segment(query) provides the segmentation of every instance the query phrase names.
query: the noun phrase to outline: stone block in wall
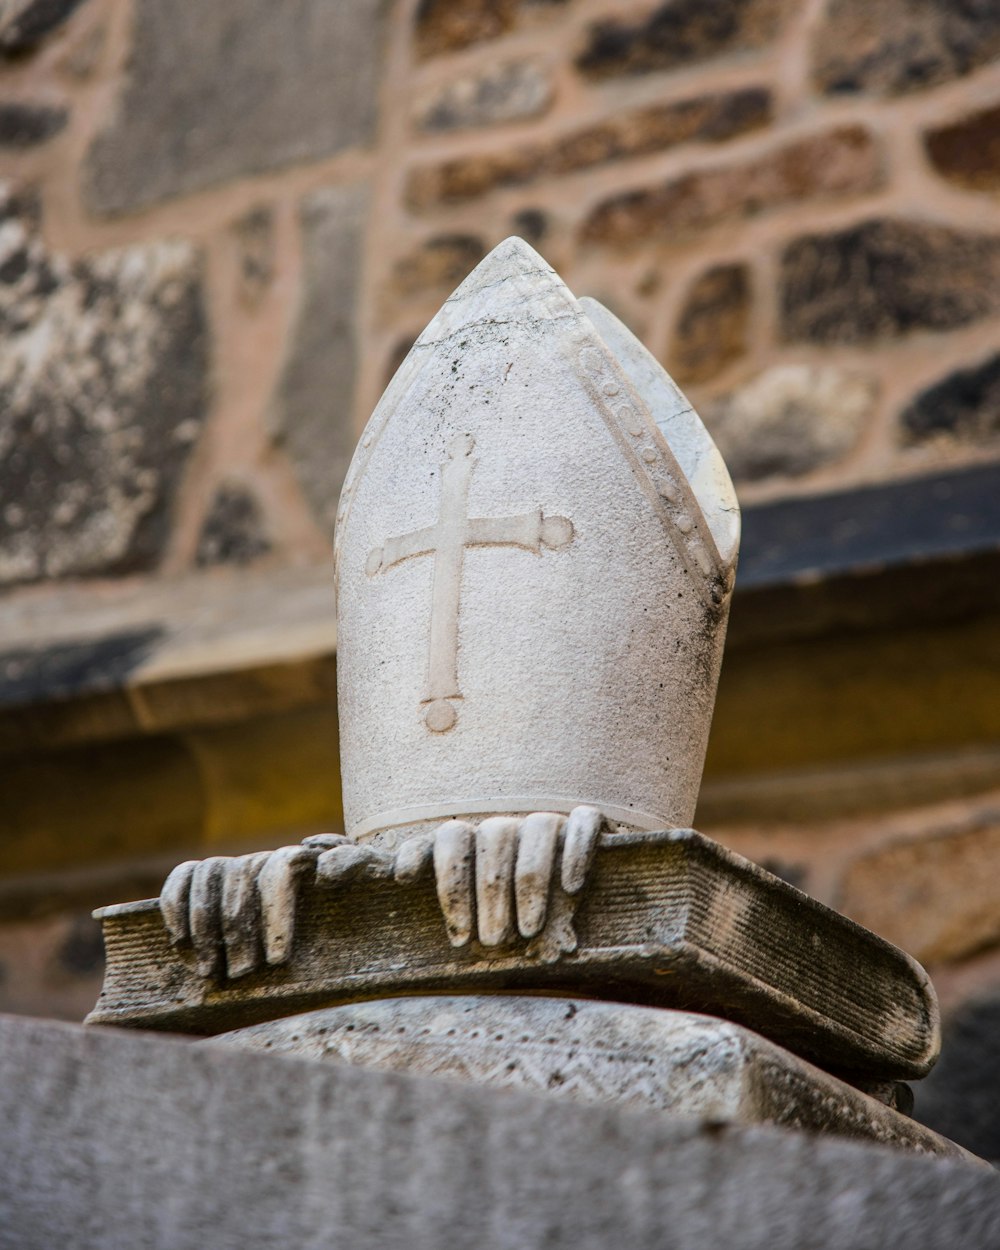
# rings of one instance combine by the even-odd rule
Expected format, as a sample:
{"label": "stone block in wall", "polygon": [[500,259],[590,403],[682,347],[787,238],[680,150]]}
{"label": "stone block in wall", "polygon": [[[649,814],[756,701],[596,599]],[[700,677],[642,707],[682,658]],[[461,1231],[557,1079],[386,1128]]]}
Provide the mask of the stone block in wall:
{"label": "stone block in wall", "polygon": [[840,910],[926,963],[938,963],[968,955],[1000,940],[1000,892],[996,889],[1000,870],[1000,819],[985,817],[969,827],[902,841],[872,851],[855,861],[844,876],[838,903]]}
{"label": "stone block in wall", "polygon": [[381,0],[353,0],[348,4],[314,0],[217,0],[207,5],[195,0],[136,0],[132,44],[123,90],[112,115],[87,154],[86,193],[89,206],[98,213],[119,213],[237,177],[322,158],[371,140],[374,131],[384,23],[390,7]]}
{"label": "stone block in wall", "polygon": [[30,201],[7,196],[0,206],[0,584],[74,575],[105,574],[153,568],[164,550],[173,501],[185,465],[205,418],[208,399],[208,341],[198,254],[180,241],[136,246],[74,262],[44,247]]}
{"label": "stone block in wall", "polygon": [[68,114],[64,107],[36,103],[8,100],[0,103],[0,148],[23,149],[35,146],[48,140],[64,129]]}
{"label": "stone block in wall", "polygon": [[566,134],[551,142],[528,144],[503,152],[457,158],[438,165],[420,167],[408,177],[407,202],[416,211],[472,199],[499,188],[530,183],[544,177],[565,175],[610,162],[666,150],[686,142],[716,143],[766,125],[771,117],[771,93],[763,88],[747,88],[619,113],[595,125]]}
{"label": "stone block in wall", "polygon": [[485,256],[487,249],[482,239],[474,235],[464,234],[447,234],[433,237],[399,259],[394,267],[392,287],[393,294],[404,299],[432,292],[449,294]]}
{"label": "stone block in wall", "polygon": [[461,49],[476,43],[496,38],[513,28],[520,0],[421,0],[415,17],[415,35],[417,55],[423,58]]}
{"label": "stone block in wall", "polygon": [[819,343],[851,343],[897,337],[914,330],[950,330],[1000,311],[1000,236],[960,230],[924,221],[873,219],[841,231],[800,237],[787,246],[782,258],[780,278],[781,332],[786,340]]}
{"label": "stone block in wall", "polygon": [[1000,437],[1000,353],[971,368],[958,370],[921,392],[905,409],[899,418],[903,443],[916,444],[941,436],[972,444],[984,443]]}
{"label": "stone block in wall", "polygon": [[422,94],[414,104],[417,127],[426,132],[442,132],[494,124],[537,116],[547,109],[553,97],[551,75],[531,61],[511,61],[489,66],[479,72],[462,76],[444,86]]}
{"label": "stone block in wall", "polygon": [[821,90],[830,93],[864,92],[891,95],[913,91],[970,73],[974,69],[1000,56],[1000,6],[992,0],[865,0],[830,0],[814,39],[814,77]]}
{"label": "stone block in wall", "polygon": [[0,54],[18,54],[30,50],[52,31],[58,28],[80,4],[82,0],[6,0],[0,8]]}
{"label": "stone block in wall", "polygon": [[920,1082],[916,1103],[916,1118],[936,1131],[947,1134],[977,1154],[1000,1167],[1000,1071],[997,1064],[997,1042],[1000,1035],[1000,985],[973,996],[944,1020],[942,1056],[928,1078]]}
{"label": "stone block in wall", "polygon": [[811,199],[828,199],[875,190],[882,182],[882,162],[879,147],[867,130],[857,125],[848,125],[785,144],[762,156],[724,166],[705,168],[681,175],[660,186],[620,193],[600,203],[583,223],[582,236],[585,241],[625,248],[641,240],[671,241],[725,222],[741,220]]}
{"label": "stone block in wall", "polygon": [[704,406],[703,416],[736,481],[751,481],[774,475],[798,476],[844,458],[856,445],[873,412],[878,389],[875,380],[863,372],[832,366],[790,364],[773,366],[736,391]]}
{"label": "stone block in wall", "polygon": [[678,383],[684,385],[708,380],[745,352],[751,302],[751,286],[748,268],[740,263],[712,267],[698,276],[687,291],[670,346],[667,361],[668,370]]}
{"label": "stone block in wall", "polygon": [[928,131],[924,139],[926,151],[931,162],[938,172],[956,184],[974,190],[996,191],[1000,186],[1000,104],[974,113],[955,122]]}
{"label": "stone block in wall", "polygon": [[265,520],[259,501],[246,486],[236,483],[224,483],[216,492],[201,527],[196,554],[196,564],[201,567],[221,564],[248,565],[272,550]]}
{"label": "stone block in wall", "polygon": [[362,271],[365,220],[368,202],[367,189],[356,186],[321,188],[304,201],[301,214],[303,241],[302,289],[291,341],[271,412],[270,427],[277,442],[285,449],[306,495],[318,518],[332,534],[339,490],[356,444],[352,405],[358,353],[356,326]]}
{"label": "stone block in wall", "polygon": [[712,0],[667,0],[637,17],[620,18],[613,15],[596,22],[589,29],[586,45],[576,59],[577,67],[586,78],[597,79],[675,69],[727,53],[756,48],[769,42],[778,32],[783,17],[790,7],[784,0]]}

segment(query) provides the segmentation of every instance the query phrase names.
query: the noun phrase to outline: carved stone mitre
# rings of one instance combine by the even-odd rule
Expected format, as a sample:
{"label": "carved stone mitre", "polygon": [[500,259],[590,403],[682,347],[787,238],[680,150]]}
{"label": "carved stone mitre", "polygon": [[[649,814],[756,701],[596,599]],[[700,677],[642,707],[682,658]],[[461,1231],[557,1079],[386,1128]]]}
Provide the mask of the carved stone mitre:
{"label": "carved stone mitre", "polygon": [[338,671],[344,802],[347,834],[392,843],[425,824],[456,816],[568,810],[585,803],[633,830],[689,825],[693,819],[719,671],[738,545],[739,510],[727,471],[706,430],[674,383],[631,333],[598,302],[577,299],[535,251],[514,237],[499,245],[460,286],[414,344],[367,425],[343,488],[337,527]]}

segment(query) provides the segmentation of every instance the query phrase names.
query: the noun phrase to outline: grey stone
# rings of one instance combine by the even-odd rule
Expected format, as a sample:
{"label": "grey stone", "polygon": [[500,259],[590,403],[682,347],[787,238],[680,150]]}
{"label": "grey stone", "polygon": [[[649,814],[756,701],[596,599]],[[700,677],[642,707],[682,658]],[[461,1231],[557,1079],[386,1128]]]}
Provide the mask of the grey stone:
{"label": "grey stone", "polygon": [[1000,985],[994,987],[964,1003],[946,1020],[944,1034],[947,1044],[941,1061],[929,1078],[921,1083],[916,1102],[915,1112],[920,1121],[939,1132],[950,1134],[968,1149],[1000,1166],[1000,1119],[996,1113],[1000,1103],[1000,1073],[997,1062],[997,1042],[1000,1037]]}
{"label": "grey stone", "polygon": [[202,567],[218,564],[248,565],[272,549],[262,512],[256,497],[246,488],[237,484],[228,484],[220,487],[205,518],[199,537],[195,563]]}
{"label": "grey stone", "polygon": [[62,24],[79,5],[82,0],[0,0],[0,52],[17,54],[30,50],[48,34]]}
{"label": "grey stone", "polygon": [[[514,936],[497,944],[446,931],[441,910],[454,912],[428,868],[410,872],[417,837],[402,842],[396,865],[376,863],[371,846],[348,846],[356,855],[357,877],[339,882],[316,875],[337,849],[289,847],[275,855],[293,858],[300,879],[293,923],[278,934],[283,956],[268,967],[215,969],[174,924],[172,894],[161,901],[178,944],[172,944],[159,904],[152,900],[101,909],[109,969],[90,1023],[213,1034],[338,1001],[436,992],[572,992],[667,1007],[711,1009],[824,1067],[876,1079],[908,1079],[926,1074],[939,1050],[937,1005],[924,971],[902,952],[745,860],[689,829],[647,834],[605,833],[581,890],[567,899],[565,885],[552,889],[549,922],[536,939]],[[195,900],[222,886],[215,870],[239,866],[241,860],[207,860],[200,886],[191,885],[191,939],[198,939]],[[459,890],[480,869],[472,864],[453,875]],[[268,906],[278,910],[295,896],[294,883]],[[470,887],[465,912],[473,911]]]}
{"label": "grey stone", "polygon": [[271,430],[290,457],[303,488],[318,517],[333,531],[338,489],[350,461],[356,438],[352,420],[352,402],[357,364],[356,316],[361,279],[367,192],[365,187],[326,188],[313,193],[302,208],[303,251],[303,288],[289,352],[282,374],[270,419]]}
{"label": "grey stone", "polygon": [[530,62],[508,62],[489,67],[479,74],[464,76],[418,98],[415,108],[417,123],[422,130],[436,132],[493,124],[536,116],[547,109],[552,100],[553,88],[549,78],[540,67]]}
{"label": "grey stone", "polygon": [[353,0],[349,6],[320,0],[219,0],[207,7],[196,0],[139,0],[133,17],[134,35],[126,82],[115,116],[90,149],[87,165],[87,198],[96,213],[118,213],[243,175],[263,172],[301,161],[314,161],[372,139],[386,6],[381,0]]}
{"label": "grey stone", "polygon": [[861,92],[894,95],[921,89],[968,73],[1000,55],[1000,6],[989,0],[882,0],[875,6],[867,0],[831,0],[816,31],[814,48],[815,76],[821,90],[832,94]]}
{"label": "grey stone", "polygon": [[20,149],[35,146],[58,134],[65,126],[68,115],[66,108],[25,102],[7,101],[0,103],[0,147]]}
{"label": "grey stone", "polygon": [[0,1020],[0,1243],[2,1250],[254,1250],[284,1246],[313,1250],[340,1244],[358,1250],[454,1250],[476,1245],[486,1250],[599,1250],[618,1245],[633,1250],[821,1250],[952,1250],[1000,1243],[1000,1180],[981,1168],[852,1142],[592,1106],[430,1079],[237,1051],[8,1017]]}
{"label": "grey stone", "polygon": [[0,201],[0,583],[151,568],[157,563],[167,534],[170,507],[182,471],[204,420],[208,398],[208,348],[198,253],[184,243],[162,243],[106,253],[73,263],[44,249],[29,204],[7,195]]}
{"label": "grey stone", "polygon": [[787,247],[781,261],[781,328],[784,339],[826,343],[849,343],[900,336],[914,330],[952,330],[1000,310],[1000,236],[958,230],[927,222],[875,219],[836,233],[800,237]]}
{"label": "grey stone", "polygon": [[867,1094],[823,1072],[742,1027],[705,1015],[575,999],[511,996],[405,998],[330,1008],[225,1034],[211,1042],[255,1051],[348,1063],[377,1070],[446,1077],[504,1089],[521,1089],[575,1102],[606,1103],[726,1123],[769,1124],[866,1140],[945,1157],[965,1157],[960,1149]]}
{"label": "grey stone", "polygon": [[975,366],[956,371],[924,390],[909,403],[900,416],[900,426],[904,444],[918,444],[940,437],[976,444],[996,439],[1000,432],[1000,355],[994,355]]}
{"label": "grey stone", "polygon": [[789,364],[771,367],[737,390],[706,406],[706,421],[736,480],[755,480],[777,474],[797,476],[843,458],[854,448],[873,413],[878,391],[877,381],[863,372],[832,366]]}

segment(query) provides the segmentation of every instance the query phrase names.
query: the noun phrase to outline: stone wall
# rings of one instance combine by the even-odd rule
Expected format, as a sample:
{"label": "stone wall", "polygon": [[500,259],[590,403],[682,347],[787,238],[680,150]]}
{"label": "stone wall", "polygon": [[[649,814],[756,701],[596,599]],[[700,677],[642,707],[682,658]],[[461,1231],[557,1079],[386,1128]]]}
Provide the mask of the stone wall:
{"label": "stone wall", "polygon": [[[578,292],[599,296],[656,352],[701,410],[731,465],[746,506],[1000,461],[1000,6],[932,0],[432,0],[9,0],[0,16],[0,585],[22,621],[97,620],[87,638],[112,639],[115,604],[163,602],[224,575],[274,577],[327,561],[337,490],[356,437],[390,375],[447,292],[500,239],[517,232],[539,248]],[[979,1054],[1000,1002],[1000,796],[996,792],[995,630],[945,622],[910,638],[770,644],[728,659],[701,825],[927,960],[956,1019],[956,1053]],[[109,719],[110,696],[36,738],[70,754],[21,755],[9,782],[2,876],[33,875],[0,895],[0,1007],[79,1016],[93,1000],[101,960],[88,906],[150,888],[177,850],[264,842],[336,813],[335,781],[309,805],[287,801],[333,721],[328,676],[292,697],[281,665],[233,692],[206,677],[216,638],[176,684],[188,720],[163,721],[162,686],[126,690],[130,728]],[[146,616],[137,620],[122,682],[157,649]],[[0,638],[0,673],[16,686],[28,651]],[[64,863],[85,874],[59,886],[61,907],[37,902]],[[268,736],[264,690],[298,718]],[[61,643],[59,679],[93,661]],[[973,1061],[959,1060],[939,1080],[959,1088]],[[1000,1154],[996,1132],[971,1146]],[[773,729],[758,733],[762,697]],[[970,1085],[963,1108],[986,1098]],[[119,862],[112,885],[97,869]]]}

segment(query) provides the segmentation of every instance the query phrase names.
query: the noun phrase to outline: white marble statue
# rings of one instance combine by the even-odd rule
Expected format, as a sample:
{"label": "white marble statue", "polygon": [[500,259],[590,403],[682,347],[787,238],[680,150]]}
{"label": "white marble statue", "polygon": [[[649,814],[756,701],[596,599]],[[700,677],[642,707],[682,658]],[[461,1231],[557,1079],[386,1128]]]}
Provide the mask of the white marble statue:
{"label": "white marble statue", "polygon": [[173,940],[193,943],[205,976],[225,968],[230,978],[287,960],[293,942],[296,887],[308,874],[332,885],[358,876],[412,878],[433,870],[451,942],[493,946],[534,938],[558,919],[563,950],[572,944],[564,902],[580,892],[600,831],[687,827],[693,819],[719,670],[739,539],[739,510],[726,467],[699,418],[658,363],[614,316],[594,300],[577,300],[538,253],[514,237],[499,245],[459,287],[417,341],[367,424],[342,491],[336,538],[339,708],[346,835],[323,835],[271,853],[184,863],[170,875],[159,901]]}

